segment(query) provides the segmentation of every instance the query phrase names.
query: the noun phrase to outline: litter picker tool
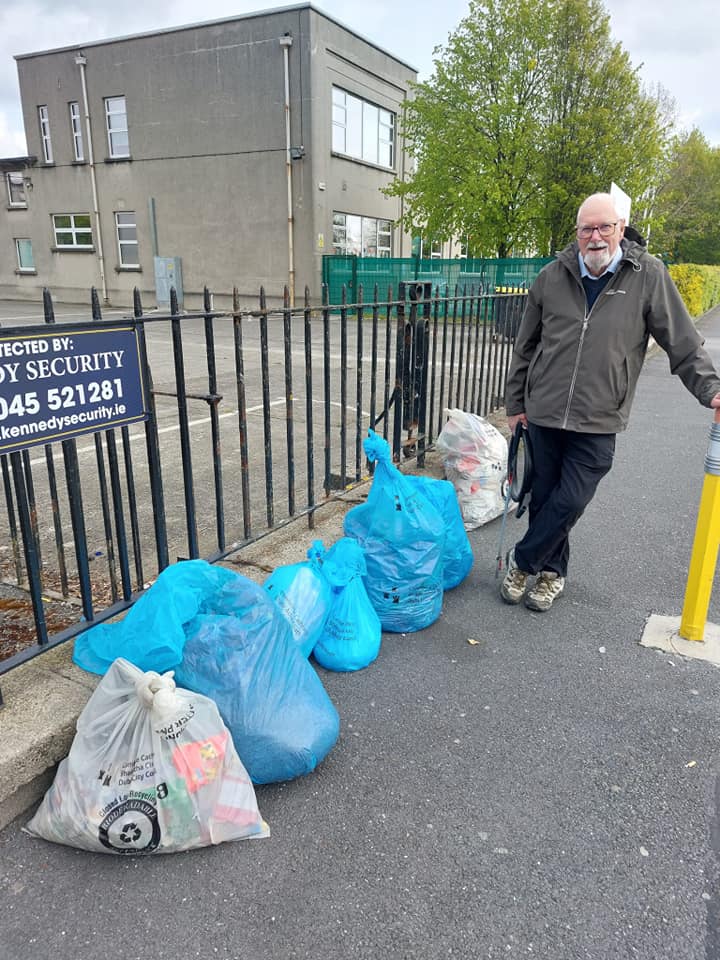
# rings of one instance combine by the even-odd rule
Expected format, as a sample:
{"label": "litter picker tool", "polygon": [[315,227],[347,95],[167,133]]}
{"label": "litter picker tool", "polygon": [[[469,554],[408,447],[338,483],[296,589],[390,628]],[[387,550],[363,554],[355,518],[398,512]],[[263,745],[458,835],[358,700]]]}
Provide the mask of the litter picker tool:
{"label": "litter picker tool", "polygon": [[511,501],[518,504],[516,515],[517,519],[525,512],[532,479],[532,454],[528,430],[518,421],[509,444],[506,478],[503,485],[504,491],[504,506],[499,537],[495,576],[497,578],[503,569],[503,551],[506,523]]}

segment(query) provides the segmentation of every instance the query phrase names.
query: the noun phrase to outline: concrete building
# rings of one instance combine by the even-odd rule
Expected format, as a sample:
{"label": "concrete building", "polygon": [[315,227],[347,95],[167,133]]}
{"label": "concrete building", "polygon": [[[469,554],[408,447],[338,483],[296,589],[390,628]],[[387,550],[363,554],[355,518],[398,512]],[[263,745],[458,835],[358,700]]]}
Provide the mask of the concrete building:
{"label": "concrete building", "polygon": [[129,305],[133,286],[140,287],[147,307],[166,300],[170,281],[183,290],[185,309],[199,306],[203,285],[209,285],[219,306],[237,285],[242,296],[256,298],[262,284],[271,298],[281,296],[284,284],[294,285],[297,300],[308,284],[315,299],[320,294],[322,255],[333,253],[410,256],[410,239],[393,225],[401,213],[399,199],[385,197],[380,189],[403,173],[405,154],[398,128],[401,106],[417,73],[412,67],[305,3],[248,15],[16,57],[29,157],[0,160],[7,200],[0,208],[0,298],[38,299],[46,286],[60,302],[85,302],[93,285],[108,304]]}

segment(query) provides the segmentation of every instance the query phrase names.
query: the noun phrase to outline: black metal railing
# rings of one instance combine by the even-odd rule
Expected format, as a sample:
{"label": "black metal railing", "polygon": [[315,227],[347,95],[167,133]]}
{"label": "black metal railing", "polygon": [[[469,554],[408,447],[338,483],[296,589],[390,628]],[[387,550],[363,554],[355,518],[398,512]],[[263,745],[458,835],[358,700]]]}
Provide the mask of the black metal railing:
{"label": "black metal railing", "polygon": [[[0,662],[0,673],[127,609],[164,567],[175,559],[200,557],[215,562],[302,516],[312,529],[317,509],[370,475],[361,443],[371,427],[390,441],[395,461],[416,456],[419,467],[442,427],[446,408],[457,407],[485,416],[503,405],[508,368],[525,295],[489,295],[474,289],[435,290],[424,284],[406,284],[365,301],[361,287],[353,303],[343,290],[340,304],[312,305],[307,289],[302,306],[292,307],[286,290],[282,309],[269,309],[261,290],[257,310],[240,310],[236,291],[231,312],[215,312],[207,289],[200,313],[180,313],[173,290],[170,314],[145,313],[136,290],[132,315],[122,320],[104,320],[95,290],[91,294],[91,320],[56,326],[58,333],[123,324],[136,329],[147,402],[146,422],[0,455],[6,514],[0,521],[0,540],[12,546],[0,560],[1,578],[26,588],[32,601],[36,641]],[[54,598],[77,603],[77,619],[57,630],[48,625],[45,608]],[[45,322],[55,324],[51,296],[44,296]],[[3,328],[3,337],[28,335],[28,327]]]}

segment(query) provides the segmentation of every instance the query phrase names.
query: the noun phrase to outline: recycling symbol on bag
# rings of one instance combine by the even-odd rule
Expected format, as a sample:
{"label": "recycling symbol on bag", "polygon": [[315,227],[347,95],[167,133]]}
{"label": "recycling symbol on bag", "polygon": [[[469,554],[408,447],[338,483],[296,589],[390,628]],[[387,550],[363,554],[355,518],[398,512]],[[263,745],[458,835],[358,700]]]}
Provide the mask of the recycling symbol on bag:
{"label": "recycling symbol on bag", "polygon": [[113,809],[101,823],[98,832],[99,841],[113,852],[127,854],[143,854],[153,852],[159,846],[161,834],[155,806],[146,800],[138,798],[133,798],[122,803]]}
{"label": "recycling symbol on bag", "polygon": [[141,835],[141,831],[135,823],[131,822],[125,824],[122,829],[119,836],[122,842],[127,844],[137,842]]}

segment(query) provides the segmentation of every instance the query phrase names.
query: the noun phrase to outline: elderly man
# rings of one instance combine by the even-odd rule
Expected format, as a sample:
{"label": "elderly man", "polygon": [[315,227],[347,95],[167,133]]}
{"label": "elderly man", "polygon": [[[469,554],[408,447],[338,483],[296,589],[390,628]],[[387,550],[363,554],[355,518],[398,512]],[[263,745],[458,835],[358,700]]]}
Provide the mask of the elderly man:
{"label": "elderly man", "polygon": [[511,431],[520,422],[529,430],[534,466],[528,530],[515,546],[501,589],[502,598],[513,605],[524,601],[531,610],[546,611],[564,591],[569,559],[569,533],[590,502],[602,477],[612,468],[616,433],[625,429],[650,334],[668,354],[671,369],[703,406],[720,408],[720,380],[665,265],[636,243],[623,238],[625,226],[610,194],[597,193],[584,200],[577,214],[576,240],[540,273],[531,289],[516,342],[507,385],[506,408]]}

